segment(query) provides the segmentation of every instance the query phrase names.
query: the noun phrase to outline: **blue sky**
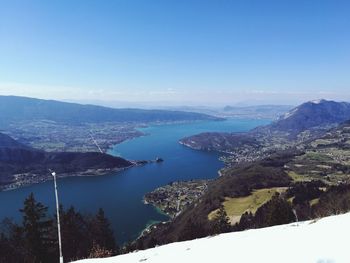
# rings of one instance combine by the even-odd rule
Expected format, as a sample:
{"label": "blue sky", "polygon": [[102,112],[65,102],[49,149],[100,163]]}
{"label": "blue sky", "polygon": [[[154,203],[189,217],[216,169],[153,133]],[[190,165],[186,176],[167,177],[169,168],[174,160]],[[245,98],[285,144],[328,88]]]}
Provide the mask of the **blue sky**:
{"label": "blue sky", "polygon": [[33,1],[0,0],[0,94],[8,94],[67,100],[136,103],[158,105],[222,105],[240,103],[256,104],[275,103],[298,103],[305,100],[323,98],[342,100],[350,100],[350,1],[323,0],[287,1],[211,0],[119,0],[91,1],[87,0]]}

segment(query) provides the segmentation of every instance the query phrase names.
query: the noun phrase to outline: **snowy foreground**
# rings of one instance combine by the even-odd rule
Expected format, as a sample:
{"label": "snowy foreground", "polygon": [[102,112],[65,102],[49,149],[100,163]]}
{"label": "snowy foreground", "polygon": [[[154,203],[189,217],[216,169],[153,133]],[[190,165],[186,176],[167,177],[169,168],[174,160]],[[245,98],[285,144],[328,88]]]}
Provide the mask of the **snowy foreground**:
{"label": "snowy foreground", "polygon": [[350,236],[350,213],[342,215],[334,216],[321,219],[317,221],[310,221],[247,231],[231,233],[190,241],[174,243],[146,250],[104,259],[95,259],[81,260],[76,262],[83,263],[132,263],[143,262],[147,263],[192,262],[197,262],[201,263],[205,262],[216,263],[227,262],[248,263],[252,262],[271,263],[350,263],[350,248],[349,244]]}

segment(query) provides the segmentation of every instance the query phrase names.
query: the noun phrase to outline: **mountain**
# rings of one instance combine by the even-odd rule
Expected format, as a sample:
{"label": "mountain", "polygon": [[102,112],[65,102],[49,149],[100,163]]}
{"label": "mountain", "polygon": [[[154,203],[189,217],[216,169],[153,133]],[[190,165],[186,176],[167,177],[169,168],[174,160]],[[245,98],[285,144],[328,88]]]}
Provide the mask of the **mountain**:
{"label": "mountain", "polygon": [[[104,258],[88,259],[76,261],[76,263],[124,263],[145,262],[149,263],[164,262],[174,263],[185,262],[191,262],[210,263],[218,261],[223,262],[227,261],[232,262],[253,263],[258,262],[281,263],[308,263],[312,262],[316,263],[341,263],[350,262],[350,255],[348,252],[348,245],[340,237],[350,235],[350,213],[333,216],[318,220],[301,222],[284,225],[233,233],[222,234],[208,238],[197,239],[192,241],[174,243],[132,253],[109,258]],[[325,241],[330,239],[332,242]]]}
{"label": "mountain", "polygon": [[308,129],[323,126],[327,126],[331,125],[338,124],[345,121],[350,119],[350,103],[344,102],[339,102],[323,100],[317,101],[310,101],[303,104],[293,109],[282,116],[275,122],[270,125],[269,129],[273,130],[284,131],[294,133],[299,133]]}
{"label": "mountain", "polygon": [[227,152],[238,155],[232,158],[236,160],[246,160],[253,161],[265,157],[272,152],[284,148],[292,147],[307,140],[310,140],[321,135],[331,128],[345,121],[350,120],[350,103],[321,100],[307,102],[291,110],[282,116],[277,120],[268,125],[258,127],[246,133],[208,133],[195,135],[181,139],[180,143],[194,149],[201,150],[210,150],[222,152]]}
{"label": "mountain", "polygon": [[19,121],[44,120],[49,120],[61,123],[72,124],[91,123],[114,122],[147,122],[170,121],[183,121],[206,120],[219,120],[220,118],[198,113],[177,111],[155,110],[127,109],[116,109],[99,106],[90,105],[86,105],[56,101],[13,96],[0,96],[0,127],[4,128],[11,123]]}
{"label": "mountain", "polygon": [[13,188],[28,184],[44,181],[49,178],[49,169],[55,170],[59,176],[86,175],[95,175],[105,173],[112,170],[116,170],[130,167],[132,163],[122,158],[96,152],[83,153],[75,152],[46,152],[29,147],[20,143],[8,136],[0,133],[0,189],[6,189]]}

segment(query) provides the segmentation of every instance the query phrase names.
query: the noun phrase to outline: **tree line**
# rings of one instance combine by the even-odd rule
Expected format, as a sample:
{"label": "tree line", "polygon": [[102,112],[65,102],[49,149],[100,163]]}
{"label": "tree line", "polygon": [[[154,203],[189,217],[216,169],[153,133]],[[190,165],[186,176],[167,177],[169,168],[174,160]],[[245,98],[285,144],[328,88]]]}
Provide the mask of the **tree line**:
{"label": "tree line", "polygon": [[[17,223],[10,219],[4,219],[1,224],[0,231],[0,263],[47,263],[58,262],[59,253],[58,248],[58,234],[56,220],[56,215],[52,216],[48,216],[48,207],[41,203],[35,200],[34,194],[32,193],[25,199],[23,207],[20,211],[22,216],[22,223]],[[60,214],[62,241],[62,249],[65,262],[85,258],[104,257],[116,255],[119,251],[114,235],[109,222],[104,213],[103,209],[99,209],[96,215],[84,215],[75,210],[73,206],[67,209],[60,206]]]}

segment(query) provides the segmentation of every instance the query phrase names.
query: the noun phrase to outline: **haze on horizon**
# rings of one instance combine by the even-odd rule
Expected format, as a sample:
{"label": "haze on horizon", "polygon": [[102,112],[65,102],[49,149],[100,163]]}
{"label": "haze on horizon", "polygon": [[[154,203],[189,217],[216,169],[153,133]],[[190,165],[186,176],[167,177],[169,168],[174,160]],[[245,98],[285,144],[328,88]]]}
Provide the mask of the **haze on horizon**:
{"label": "haze on horizon", "polygon": [[323,98],[350,102],[350,81],[349,77],[350,59],[350,1],[223,1],[189,0],[185,1],[139,0],[98,1],[82,0],[72,1],[0,0],[0,95],[12,95],[103,104],[170,106],[183,105],[206,105],[210,106],[260,104],[297,104],[304,101]]}

